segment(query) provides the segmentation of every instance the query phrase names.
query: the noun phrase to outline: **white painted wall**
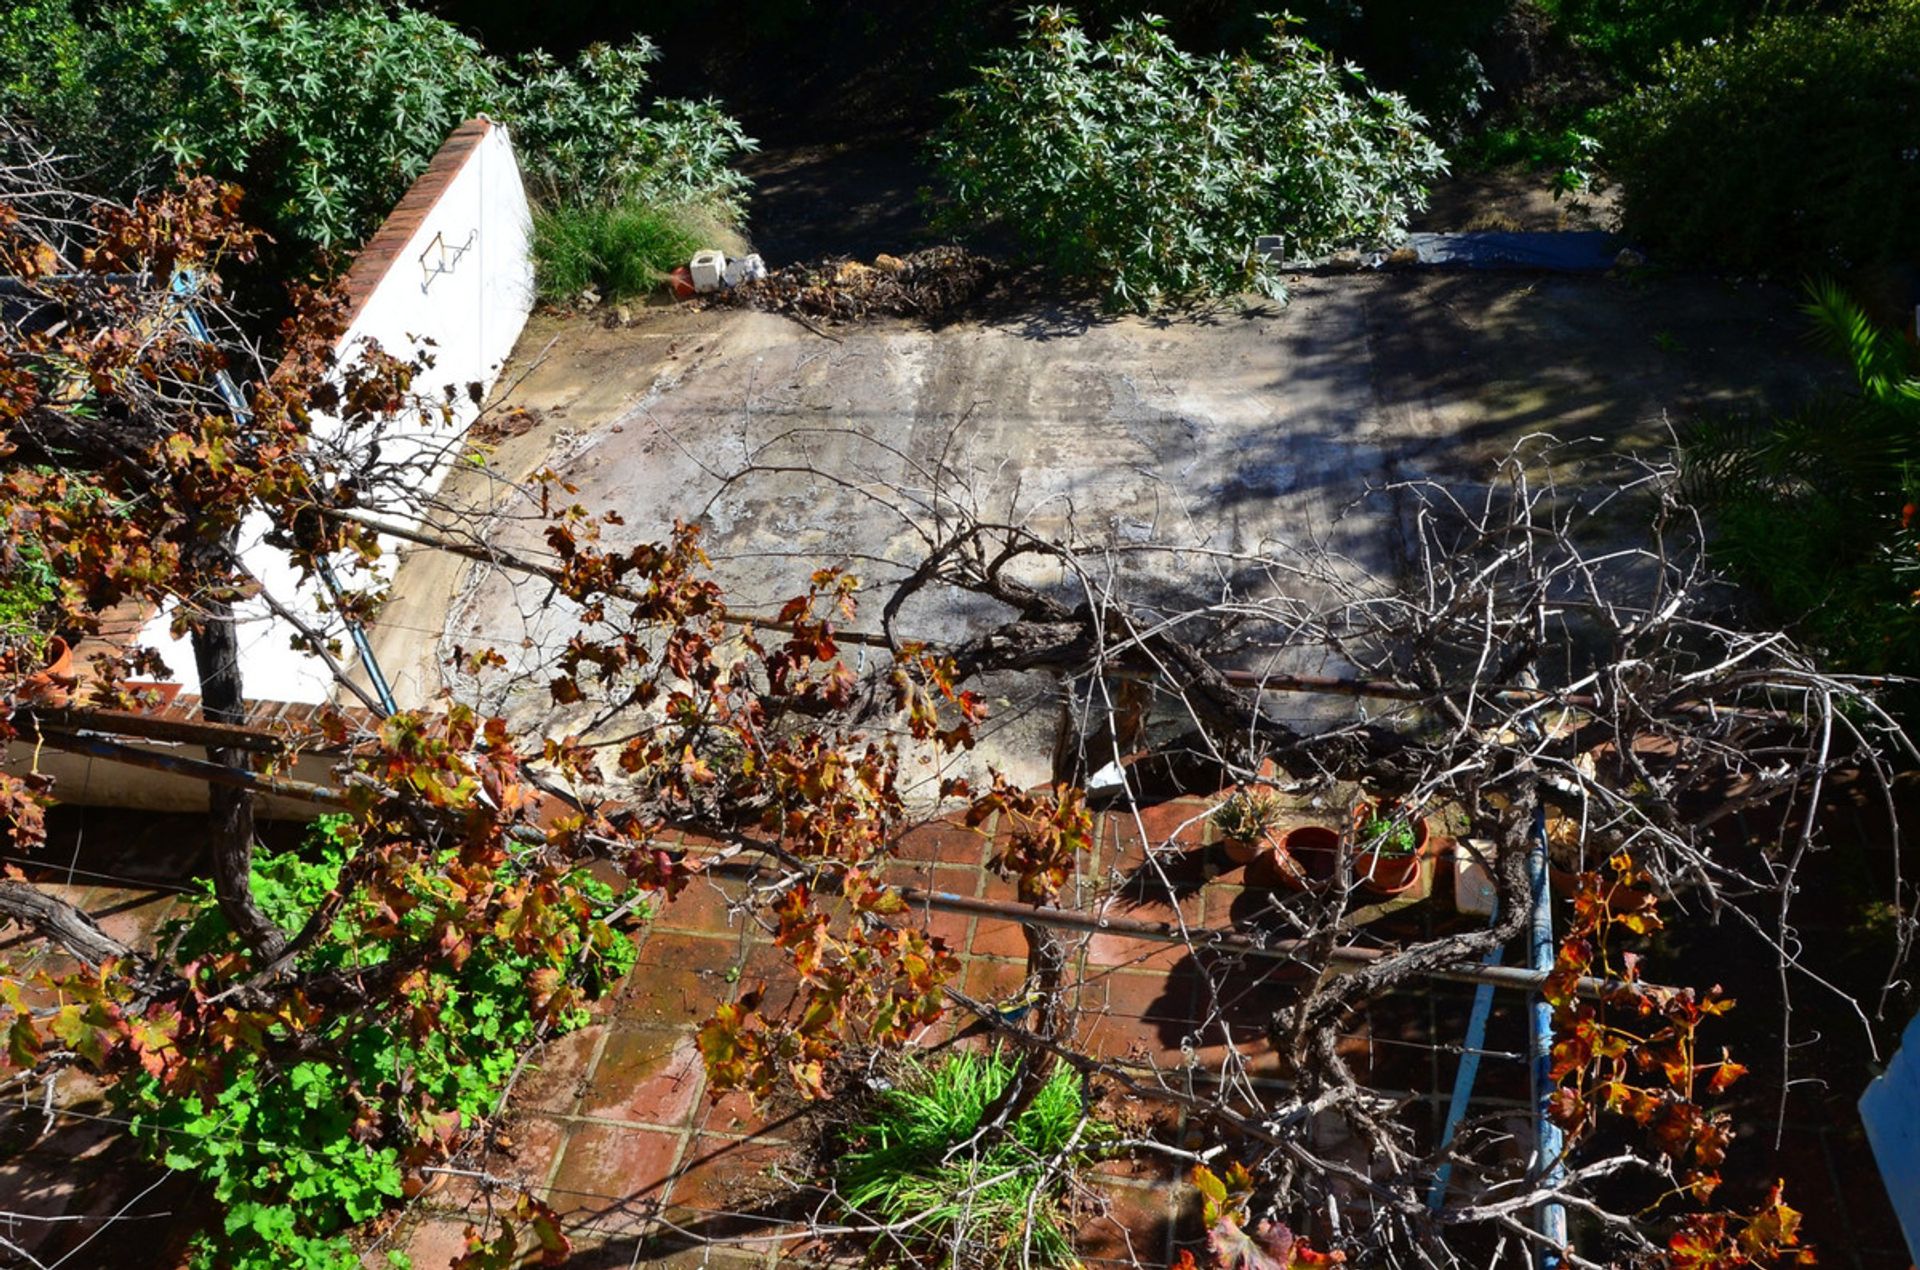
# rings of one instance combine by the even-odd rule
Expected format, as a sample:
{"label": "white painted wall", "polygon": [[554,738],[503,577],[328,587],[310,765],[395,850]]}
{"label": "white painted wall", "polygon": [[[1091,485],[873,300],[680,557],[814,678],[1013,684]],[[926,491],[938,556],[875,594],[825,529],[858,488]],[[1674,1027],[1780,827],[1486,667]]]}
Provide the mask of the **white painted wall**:
{"label": "white painted wall", "polygon": [[[395,356],[429,352],[436,363],[416,378],[416,390],[438,397],[451,385],[457,406],[450,424],[428,428],[410,425],[382,433],[381,463],[422,463],[425,469],[409,483],[421,498],[435,492],[458,453],[458,440],[479,412],[464,389],[475,381],[490,391],[535,302],[530,209],[506,128],[492,124],[375,286],[339,346],[348,360],[370,338]],[[249,697],[298,702],[334,700],[337,682],[322,659],[289,648],[294,629],[258,599],[243,606],[240,629],[243,680]],[[265,516],[255,515],[242,531],[242,556],[270,594],[310,625],[341,640],[343,663],[353,665],[356,657],[341,625],[323,613],[319,585],[301,586],[283,554],[260,540],[269,527]],[[199,691],[190,645],[168,632],[170,616],[162,613],[143,632],[143,641],[158,650],[188,692]],[[342,433],[337,421],[315,418],[315,444],[326,444]],[[385,540],[387,574],[390,578],[397,542]]]}
{"label": "white painted wall", "polygon": [[[534,303],[530,210],[506,128],[493,125],[393,263],[343,338],[342,346],[349,354],[369,337],[391,353],[414,353],[419,336],[433,339],[435,364],[418,379],[417,388],[436,394],[452,386],[461,404],[453,429],[403,437],[398,451],[393,440],[386,441],[384,458],[406,457],[406,444],[437,448],[468,426],[479,411],[466,397],[463,386],[476,381],[490,389],[521,331]],[[430,493],[446,469],[438,467]]]}

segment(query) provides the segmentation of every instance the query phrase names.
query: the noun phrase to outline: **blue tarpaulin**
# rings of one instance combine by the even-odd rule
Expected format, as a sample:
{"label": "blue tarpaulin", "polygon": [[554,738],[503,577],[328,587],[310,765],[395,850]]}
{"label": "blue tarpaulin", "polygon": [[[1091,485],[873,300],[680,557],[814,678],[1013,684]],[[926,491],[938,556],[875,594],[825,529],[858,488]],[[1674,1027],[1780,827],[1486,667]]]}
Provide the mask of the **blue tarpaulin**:
{"label": "blue tarpaulin", "polygon": [[1559,272],[1605,272],[1613,267],[1622,245],[1614,235],[1598,231],[1540,232],[1412,233],[1406,245],[1418,253],[1421,265],[1490,270],[1541,270]]}
{"label": "blue tarpaulin", "polygon": [[1901,1047],[1894,1055],[1884,1073],[1872,1082],[1860,1099],[1859,1108],[1881,1176],[1900,1222],[1913,1260],[1920,1265],[1920,1015],[1906,1028]]}

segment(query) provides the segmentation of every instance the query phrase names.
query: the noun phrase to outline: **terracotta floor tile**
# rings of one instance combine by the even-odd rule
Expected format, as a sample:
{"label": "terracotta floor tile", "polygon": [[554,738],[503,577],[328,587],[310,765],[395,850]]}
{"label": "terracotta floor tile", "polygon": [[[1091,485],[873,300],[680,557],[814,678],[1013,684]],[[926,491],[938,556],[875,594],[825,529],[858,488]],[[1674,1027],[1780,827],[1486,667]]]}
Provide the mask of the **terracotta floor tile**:
{"label": "terracotta floor tile", "polygon": [[1079,997],[1083,1030],[1096,1021],[1105,1019],[1123,1030],[1131,1028],[1176,1033],[1190,1029],[1194,1020],[1192,985],[1188,977],[1090,967],[1082,984]]}
{"label": "terracotta floor tile", "polygon": [[[1078,1031],[1078,1040],[1090,1053],[1107,1058],[1157,1061],[1160,1066],[1180,1066],[1184,1060],[1183,1042],[1195,1028],[1184,1020],[1171,1017],[1160,1019],[1138,1017],[1131,1012],[1105,1013],[1090,1009],[1081,1013]],[[1099,1001],[1099,987],[1089,987],[1088,994]]]}
{"label": "terracotta floor tile", "polygon": [[1192,1251],[1196,1261],[1203,1263],[1207,1255],[1205,1229],[1202,1218],[1203,1202],[1200,1192],[1190,1185],[1182,1184],[1171,1189],[1167,1200],[1172,1220],[1170,1233],[1171,1243],[1168,1253],[1170,1259],[1177,1258],[1181,1251]]}
{"label": "terracotta floor tile", "polygon": [[1022,927],[1017,921],[983,916],[976,921],[969,951],[974,956],[983,956],[1025,959],[1028,954],[1028,944]]}
{"label": "terracotta floor tile", "polygon": [[[466,1152],[447,1163],[449,1168],[487,1174],[506,1186],[537,1190],[546,1184],[568,1128],[564,1122],[550,1117],[510,1112],[508,1121],[501,1127],[484,1150]],[[422,1174],[428,1188],[417,1198],[421,1207],[460,1215],[465,1220],[475,1220],[487,1210],[488,1190],[479,1177]],[[495,1200],[503,1198],[496,1188]]]}
{"label": "terracotta floor tile", "polygon": [[1166,1250],[1171,1224],[1165,1191],[1156,1186],[1138,1186],[1101,1178],[1093,1183],[1087,1211],[1079,1220],[1077,1245],[1082,1257],[1091,1264],[1116,1267],[1161,1267],[1167,1264]]}
{"label": "terracotta floor tile", "polygon": [[933,861],[951,864],[977,865],[983,857],[987,841],[985,833],[950,821],[935,821],[912,828],[905,832],[895,844],[894,855],[903,861]]}
{"label": "terracotta floor tile", "polygon": [[823,1199],[820,1188],[799,1184],[809,1167],[790,1145],[724,1137],[698,1136],[689,1143],[666,1195],[666,1218],[679,1229],[660,1233],[658,1243],[685,1245],[689,1239],[724,1239],[750,1233],[772,1233],[793,1228]]}
{"label": "terracotta floor tile", "polygon": [[1125,871],[1107,870],[1103,897],[1111,899],[1110,910],[1114,915],[1142,921],[1174,922],[1176,910],[1189,927],[1205,924],[1206,894],[1226,861],[1208,849],[1195,849],[1162,855],[1150,863],[1142,861]]}
{"label": "terracotta floor tile", "polygon": [[154,932],[161,923],[184,912],[180,897],[170,892],[109,887],[98,887],[87,893],[82,906],[106,934],[124,944],[137,948],[149,946]]}
{"label": "terracotta floor tile", "polygon": [[669,900],[662,895],[655,899],[652,926],[657,930],[699,933],[734,938],[744,930],[753,935],[753,924],[746,914],[732,914],[729,906],[745,892],[745,884],[741,880],[716,876],[696,876],[677,897]]}
{"label": "terracotta floor tile", "polygon": [[1140,857],[1141,844],[1158,847],[1171,843],[1184,847],[1200,847],[1210,838],[1212,801],[1191,796],[1142,805],[1136,809],[1118,808],[1104,813],[1101,826],[1102,863]]}
{"label": "terracotta floor tile", "polygon": [[564,1216],[568,1230],[605,1234],[634,1233],[648,1230],[683,1148],[686,1135],[617,1125],[583,1124],[573,1129],[550,1189],[549,1203]]}
{"label": "terracotta floor tile", "polygon": [[795,1149],[785,1144],[702,1136],[695,1137],[682,1158],[667,1195],[668,1211],[675,1221],[711,1237],[766,1229],[783,1224],[820,1197],[814,1188],[795,1184],[805,1172],[805,1163],[796,1159]]}
{"label": "terracotta floor tile", "polygon": [[787,951],[775,945],[764,944],[755,946],[746,957],[739,978],[739,995],[757,991],[761,993],[760,1008],[768,1017],[782,1017],[792,1008],[801,995],[804,986],[799,980]]}
{"label": "terracotta floor tile", "polygon": [[[922,927],[930,936],[944,940],[947,948],[957,954],[964,954],[968,948],[974,921],[970,915],[940,910],[925,904],[910,904],[909,912],[896,919]],[[941,866],[912,865],[907,867],[928,872],[926,879],[912,884],[928,890],[950,891],[958,894],[971,895],[978,881],[978,871]]]}
{"label": "terracotta floor tile", "polygon": [[1087,962],[1090,966],[1169,974],[1193,955],[1185,945],[1112,932],[1092,934],[1086,941]]}
{"label": "terracotta floor tile", "polygon": [[1002,876],[990,867],[982,869],[981,898],[1007,903],[1018,903],[1019,899],[1017,883],[1013,880]]}
{"label": "terracotta floor tile", "polygon": [[975,959],[968,962],[963,977],[963,985],[966,992],[980,1001],[992,1002],[1009,998],[1020,992],[1026,983],[1027,973],[1024,961],[1018,962],[983,959]]}
{"label": "terracotta floor tile", "polygon": [[977,894],[982,868],[977,865],[956,865],[924,860],[893,861],[883,867],[881,875],[889,884],[932,890],[944,890],[971,897]]}
{"label": "terracotta floor tile", "polygon": [[609,1021],[629,1026],[656,1027],[695,1027],[711,1017],[718,1004],[732,997],[737,976],[728,970],[700,969],[674,966],[638,965],[609,1002],[603,1014]]}
{"label": "terracotta floor tile", "polygon": [[636,965],[645,966],[705,970],[721,973],[740,959],[744,948],[737,932],[716,932],[707,934],[659,929],[650,931],[641,945]]}
{"label": "terracotta floor tile", "polygon": [[[703,1246],[663,1252],[659,1255],[648,1255],[636,1263],[626,1259],[618,1259],[607,1264],[623,1268],[631,1264],[651,1270],[748,1270],[781,1263],[770,1263],[768,1253],[759,1253],[723,1247]],[[649,1247],[662,1243],[666,1240],[655,1240]]]}
{"label": "terracotta floor tile", "polygon": [[[501,1150],[488,1153],[480,1162],[481,1168],[494,1176],[531,1189],[546,1185],[567,1134],[567,1127],[564,1122],[544,1116],[522,1115],[513,1118],[502,1133],[506,1143]],[[464,1180],[455,1178],[446,1198],[450,1201],[460,1198],[458,1187]]]}
{"label": "terracotta floor tile", "polygon": [[605,1025],[595,1024],[548,1042],[533,1054],[526,1070],[514,1087],[512,1101],[516,1109],[564,1115],[572,1111],[586,1085],[595,1053],[607,1031]]}
{"label": "terracotta floor tile", "polygon": [[693,1031],[652,1028],[611,1030],[577,1109],[581,1116],[679,1128],[688,1125],[704,1088],[704,1069]]}
{"label": "terracotta floor tile", "polygon": [[695,1118],[696,1126],[703,1133],[731,1136],[763,1136],[778,1140],[803,1137],[809,1132],[813,1108],[794,1091],[780,1091],[756,1108],[745,1092],[732,1091],[709,1103]]}
{"label": "terracotta floor tile", "polygon": [[465,1232],[468,1224],[466,1220],[430,1219],[414,1228],[404,1245],[404,1251],[415,1267],[445,1267],[467,1252]]}
{"label": "terracotta floor tile", "polygon": [[[1021,992],[1026,982],[1025,963],[985,959],[967,960],[959,985],[969,996],[988,1004],[1009,999]],[[992,1044],[992,1029],[963,1008],[956,1005],[951,1007],[938,1032],[941,1039],[957,1036],[972,1037]]]}
{"label": "terracotta floor tile", "polygon": [[1243,883],[1244,868],[1229,865],[1230,871],[1223,873],[1199,892],[1203,903],[1202,923],[1213,929],[1232,929],[1234,922],[1235,906],[1247,903],[1241,898],[1245,890]]}
{"label": "terracotta floor tile", "polygon": [[609,1018],[641,1026],[693,1026],[708,1018],[719,1003],[730,998],[739,975],[735,970],[747,956],[738,936],[710,938],[669,931],[651,931],[641,947],[638,963],[619,987],[606,1011]]}

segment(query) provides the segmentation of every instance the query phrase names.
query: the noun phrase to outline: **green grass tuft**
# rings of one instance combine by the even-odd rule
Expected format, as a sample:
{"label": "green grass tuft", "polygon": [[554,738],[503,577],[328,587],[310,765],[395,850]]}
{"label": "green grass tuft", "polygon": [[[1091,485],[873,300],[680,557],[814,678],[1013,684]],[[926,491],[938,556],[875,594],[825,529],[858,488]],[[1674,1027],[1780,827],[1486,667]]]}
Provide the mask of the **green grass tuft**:
{"label": "green grass tuft", "polygon": [[933,1067],[914,1066],[900,1086],[883,1094],[869,1119],[852,1131],[853,1147],[841,1158],[836,1177],[844,1204],[861,1219],[902,1226],[899,1239],[943,1265],[990,1266],[1018,1265],[1075,1266],[1071,1227],[1059,1203],[1064,1178],[1085,1159],[1088,1146],[1112,1134],[1110,1125],[1085,1118],[1079,1075],[1064,1067],[1056,1071],[1008,1134],[984,1150],[949,1150],[969,1139],[1015,1070],[1014,1059],[960,1053]]}
{"label": "green grass tuft", "polygon": [[534,249],[540,298],[547,303],[568,304],[590,287],[608,302],[641,296],[657,287],[672,269],[687,264],[696,251],[712,246],[740,255],[740,238],[718,218],[700,206],[656,206],[634,201],[572,204],[539,209],[534,214]]}

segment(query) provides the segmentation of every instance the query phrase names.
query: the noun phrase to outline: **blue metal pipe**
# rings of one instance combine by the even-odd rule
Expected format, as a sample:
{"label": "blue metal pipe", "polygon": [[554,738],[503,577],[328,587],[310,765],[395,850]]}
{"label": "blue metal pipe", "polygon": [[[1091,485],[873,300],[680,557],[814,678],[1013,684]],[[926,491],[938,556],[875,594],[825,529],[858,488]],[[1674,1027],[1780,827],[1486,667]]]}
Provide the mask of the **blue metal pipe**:
{"label": "blue metal pipe", "polygon": [[[1565,1180],[1564,1134],[1547,1114],[1547,1102],[1553,1092],[1551,1048],[1553,1043],[1552,1008],[1541,995],[1531,1002],[1530,1054],[1536,1130],[1535,1170],[1542,1185],[1557,1186]],[[1528,855],[1531,919],[1529,929],[1529,964],[1534,971],[1545,972],[1553,968],[1555,957],[1544,808],[1536,810],[1534,841]],[[1567,1240],[1566,1211],[1562,1203],[1550,1200],[1541,1204],[1536,1215],[1536,1228],[1551,1244],[1539,1254],[1540,1270],[1559,1270]]]}
{"label": "blue metal pipe", "polygon": [[[1476,987],[1461,1059],[1449,1099],[1448,1112],[1440,1143],[1441,1151],[1450,1147],[1467,1112],[1476,1081],[1494,994],[1494,985],[1483,982]],[[1447,1162],[1437,1170],[1431,1185],[1428,1200],[1429,1209],[1437,1213],[1444,1207],[1450,1183],[1452,1162]],[[1503,958],[1504,947],[1497,945],[1483,957],[1482,965],[1498,966]],[[1498,926],[1499,912],[1496,898],[1495,909],[1488,926]]]}

